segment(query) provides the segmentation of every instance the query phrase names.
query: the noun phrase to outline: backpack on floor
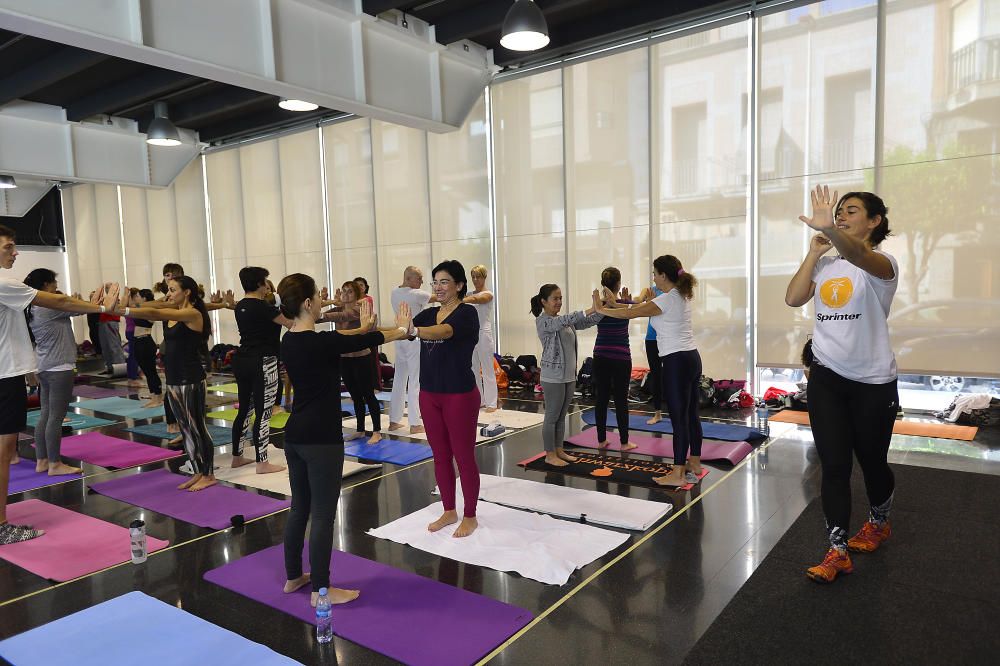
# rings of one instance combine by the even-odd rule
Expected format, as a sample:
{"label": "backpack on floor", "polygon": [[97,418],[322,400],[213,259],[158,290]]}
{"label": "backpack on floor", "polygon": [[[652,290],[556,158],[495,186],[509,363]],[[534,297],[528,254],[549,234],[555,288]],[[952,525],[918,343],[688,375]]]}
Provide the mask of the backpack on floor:
{"label": "backpack on floor", "polygon": [[594,392],[594,386],[592,374],[593,372],[593,357],[587,357],[584,361],[578,373],[576,389],[584,396],[591,396]]}
{"label": "backpack on floor", "polygon": [[712,406],[716,390],[714,386],[715,382],[712,378],[702,375],[699,384],[699,393],[698,397],[699,401],[699,408],[703,409]]}

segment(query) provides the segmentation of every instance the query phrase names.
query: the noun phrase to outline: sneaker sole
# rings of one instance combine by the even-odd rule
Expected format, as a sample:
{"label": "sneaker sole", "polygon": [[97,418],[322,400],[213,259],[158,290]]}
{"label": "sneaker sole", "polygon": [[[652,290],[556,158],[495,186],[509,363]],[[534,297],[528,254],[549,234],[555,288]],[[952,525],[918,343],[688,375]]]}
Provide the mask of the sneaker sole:
{"label": "sneaker sole", "polygon": [[815,575],[807,571],[806,576],[811,580],[818,583],[823,584],[831,584],[836,581],[836,579],[842,575],[847,575],[854,572],[851,570],[849,571],[841,571],[831,579],[829,580],[818,575]]}

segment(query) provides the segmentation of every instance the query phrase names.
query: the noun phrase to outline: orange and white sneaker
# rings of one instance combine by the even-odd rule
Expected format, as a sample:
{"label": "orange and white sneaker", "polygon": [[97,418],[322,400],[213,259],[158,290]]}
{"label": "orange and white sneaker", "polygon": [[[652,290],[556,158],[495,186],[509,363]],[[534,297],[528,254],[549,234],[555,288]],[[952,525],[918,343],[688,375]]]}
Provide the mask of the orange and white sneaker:
{"label": "orange and white sneaker", "polygon": [[855,552],[871,552],[875,550],[886,540],[891,536],[891,530],[890,525],[887,521],[880,526],[872,521],[866,521],[859,532],[847,542],[849,550]]}
{"label": "orange and white sneaker", "polygon": [[849,555],[846,551],[842,551],[835,548],[830,548],[821,564],[807,569],[806,573],[808,577],[817,582],[824,583],[832,583],[839,574],[849,574],[853,572],[853,566]]}

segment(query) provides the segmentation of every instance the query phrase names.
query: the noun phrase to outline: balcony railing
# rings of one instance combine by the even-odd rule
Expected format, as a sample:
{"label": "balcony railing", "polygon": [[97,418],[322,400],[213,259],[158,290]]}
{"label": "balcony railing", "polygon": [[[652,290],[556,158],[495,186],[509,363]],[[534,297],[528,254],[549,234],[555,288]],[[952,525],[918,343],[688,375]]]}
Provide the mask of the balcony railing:
{"label": "balcony railing", "polygon": [[951,92],[956,92],[972,84],[996,81],[1000,81],[1000,36],[979,39],[953,53],[951,57]]}

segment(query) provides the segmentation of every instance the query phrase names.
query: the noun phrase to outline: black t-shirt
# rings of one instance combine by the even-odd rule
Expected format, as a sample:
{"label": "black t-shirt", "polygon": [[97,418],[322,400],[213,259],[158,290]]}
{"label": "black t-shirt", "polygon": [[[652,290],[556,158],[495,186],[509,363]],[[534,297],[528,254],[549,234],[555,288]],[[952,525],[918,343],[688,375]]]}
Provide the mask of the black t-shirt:
{"label": "black t-shirt", "polygon": [[[441,323],[451,325],[454,332],[451,338],[444,340],[421,340],[420,363],[420,388],[429,392],[440,393],[466,393],[476,388],[476,380],[472,368],[472,357],[479,338],[479,319],[477,309],[472,304],[461,304]],[[428,327],[437,325],[437,317],[438,308],[428,308],[419,313],[412,321],[416,327]]]}
{"label": "black t-shirt", "polygon": [[385,343],[383,334],[377,331],[364,334],[344,335],[335,331],[303,331],[285,333],[280,346],[281,356],[294,389],[294,405],[285,430],[285,441],[301,445],[342,444],[340,387],[341,381],[340,354],[365,349]]}
{"label": "black t-shirt", "polygon": [[240,334],[240,353],[248,355],[271,356],[278,356],[280,348],[280,338],[281,326],[273,321],[280,313],[278,308],[261,299],[245,298],[237,303],[235,310],[235,317]]}

